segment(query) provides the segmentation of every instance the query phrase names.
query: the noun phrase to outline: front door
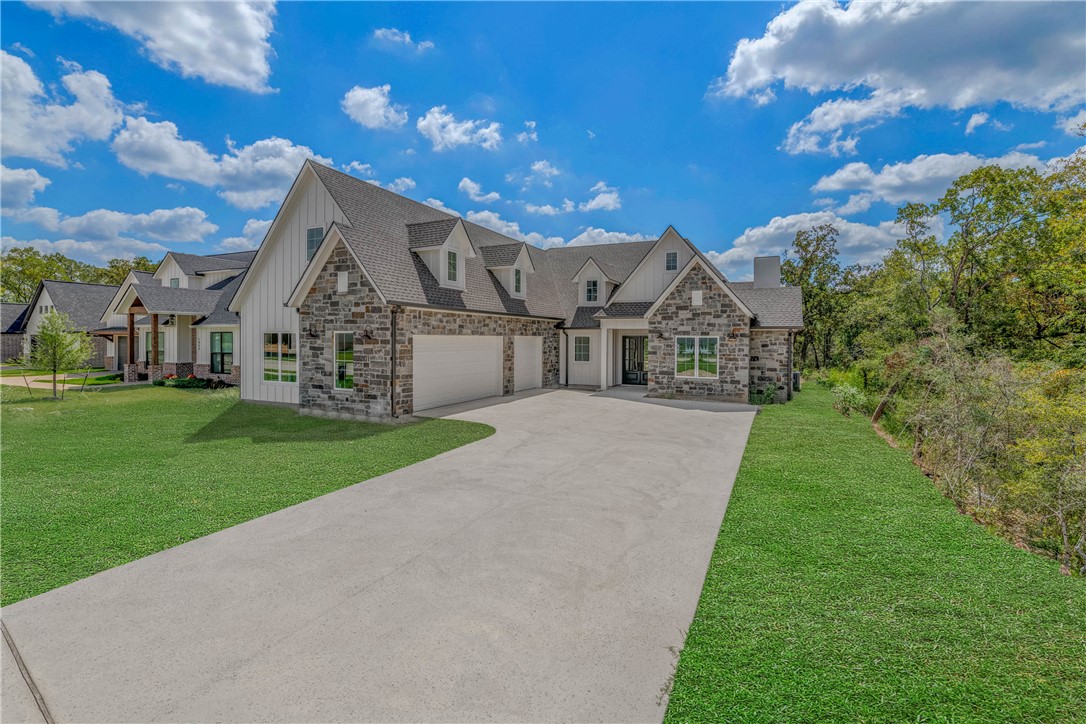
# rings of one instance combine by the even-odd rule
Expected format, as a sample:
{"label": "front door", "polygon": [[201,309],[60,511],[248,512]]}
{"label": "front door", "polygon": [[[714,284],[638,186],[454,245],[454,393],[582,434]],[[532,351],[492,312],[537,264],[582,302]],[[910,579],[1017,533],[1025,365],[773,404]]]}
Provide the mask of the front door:
{"label": "front door", "polygon": [[647,354],[647,336],[623,336],[623,369],[622,380],[624,384],[636,384],[643,385],[647,384],[647,374],[645,370],[645,361]]}

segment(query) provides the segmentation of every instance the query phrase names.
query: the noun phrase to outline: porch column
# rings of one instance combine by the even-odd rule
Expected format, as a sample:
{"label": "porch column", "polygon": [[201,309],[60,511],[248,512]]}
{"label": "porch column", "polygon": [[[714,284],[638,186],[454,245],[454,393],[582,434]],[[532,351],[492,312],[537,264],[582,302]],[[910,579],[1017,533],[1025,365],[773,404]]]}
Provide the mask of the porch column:
{"label": "porch column", "polygon": [[127,364],[131,365],[135,363],[135,349],[136,345],[135,336],[135,328],[134,321],[135,317],[134,313],[129,312],[127,316],[127,331],[128,335],[127,350]]}
{"label": "porch column", "polygon": [[606,390],[608,386],[607,381],[607,374],[609,369],[610,335],[610,330],[604,328],[601,322],[600,333],[600,390]]}
{"label": "porch column", "polygon": [[152,341],[151,358],[148,365],[158,365],[159,355],[159,342],[158,333],[159,329],[158,322],[158,314],[151,314],[151,331]]}

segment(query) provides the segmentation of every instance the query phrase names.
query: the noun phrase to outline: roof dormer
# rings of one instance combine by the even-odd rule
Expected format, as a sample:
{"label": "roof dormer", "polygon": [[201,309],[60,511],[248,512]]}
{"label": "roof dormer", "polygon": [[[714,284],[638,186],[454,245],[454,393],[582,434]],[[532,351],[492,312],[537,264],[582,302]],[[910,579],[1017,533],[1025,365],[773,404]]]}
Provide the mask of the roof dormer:
{"label": "roof dormer", "polygon": [[571,280],[578,286],[578,306],[603,306],[606,302],[614,288],[620,283],[608,265],[589,257]]}
{"label": "roof dormer", "polygon": [[480,251],[486,268],[495,275],[512,298],[525,300],[527,292],[527,275],[536,272],[525,243],[511,243],[482,247]]}
{"label": "roof dormer", "polygon": [[460,290],[465,289],[465,260],[476,256],[462,220],[456,218],[407,225],[409,248],[422,259],[440,286]]}

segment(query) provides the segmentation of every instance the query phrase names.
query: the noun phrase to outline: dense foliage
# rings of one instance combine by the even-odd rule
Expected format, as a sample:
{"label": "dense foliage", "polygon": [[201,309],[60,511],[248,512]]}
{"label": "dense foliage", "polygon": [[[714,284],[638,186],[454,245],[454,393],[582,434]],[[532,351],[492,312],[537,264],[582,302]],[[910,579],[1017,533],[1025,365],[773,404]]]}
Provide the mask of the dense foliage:
{"label": "dense foliage", "polygon": [[43,254],[35,248],[19,246],[11,248],[0,256],[0,298],[3,302],[22,303],[29,302],[39,282],[46,279],[75,282],[120,285],[131,270],[154,271],[157,265],[145,256],[128,259],[116,258],[109,261],[105,267],[99,267],[72,259],[60,253]]}
{"label": "dense foliage", "polygon": [[906,235],[878,265],[841,267],[836,248],[836,229],[825,225],[797,234],[795,258],[785,261],[784,274],[790,283],[803,286],[806,328],[798,340],[797,359],[809,373],[844,385],[835,396],[842,411],[861,409],[898,441],[911,447],[915,459],[959,508],[1023,546],[1055,556],[1067,571],[1086,573],[1086,151],[1082,150],[1043,171],[984,167],[960,177],[934,204],[906,204],[897,214]]}

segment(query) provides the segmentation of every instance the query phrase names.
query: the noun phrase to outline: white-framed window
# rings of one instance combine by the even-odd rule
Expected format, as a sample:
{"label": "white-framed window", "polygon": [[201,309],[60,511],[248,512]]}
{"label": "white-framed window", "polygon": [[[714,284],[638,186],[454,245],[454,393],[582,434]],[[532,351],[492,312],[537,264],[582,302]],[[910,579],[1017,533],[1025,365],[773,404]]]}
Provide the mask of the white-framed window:
{"label": "white-framed window", "polygon": [[449,250],[447,253],[447,268],[446,277],[448,282],[454,283],[458,283],[458,252]]}
{"label": "white-framed window", "polygon": [[279,332],[264,333],[263,357],[264,363],[264,381],[296,383],[298,367],[297,336],[293,333]]}
{"label": "white-framed window", "polygon": [[306,260],[310,261],[313,257],[322,240],[324,235],[324,231],[323,227],[314,227],[306,229]]}
{"label": "white-framed window", "polygon": [[179,288],[179,284],[180,280],[177,276],[169,279],[169,286],[172,288]]}
{"label": "white-framed window", "polygon": [[354,347],[353,332],[333,332],[333,343],[335,366],[335,374],[334,387],[338,390],[353,390],[353,373]]}
{"label": "white-framed window", "polygon": [[210,332],[210,373],[229,373],[233,364],[233,355],[232,332]]}
{"label": "white-framed window", "polygon": [[587,336],[576,336],[574,339],[574,362],[590,362],[590,338]]}
{"label": "white-framed window", "polygon": [[596,302],[598,299],[598,280],[592,279],[586,281],[585,292],[585,302]]}
{"label": "white-framed window", "polygon": [[718,337],[708,337],[681,336],[676,338],[676,376],[690,378],[718,378]]}
{"label": "white-framed window", "polygon": [[678,267],[678,254],[674,251],[666,252],[665,257],[665,271],[677,271]]}
{"label": "white-framed window", "polygon": [[518,268],[514,269],[514,294],[523,294],[523,287],[522,270]]}

